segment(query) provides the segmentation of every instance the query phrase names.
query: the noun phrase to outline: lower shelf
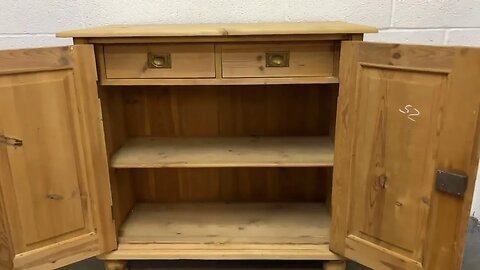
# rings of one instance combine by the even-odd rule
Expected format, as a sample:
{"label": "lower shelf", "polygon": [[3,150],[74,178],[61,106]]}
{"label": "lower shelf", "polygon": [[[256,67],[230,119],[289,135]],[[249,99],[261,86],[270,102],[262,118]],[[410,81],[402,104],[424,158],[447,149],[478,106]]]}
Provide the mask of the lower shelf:
{"label": "lower shelf", "polygon": [[118,249],[100,258],[108,260],[170,259],[290,259],[337,260],[341,258],[330,252],[328,247],[329,237],[330,216],[324,204],[314,203],[237,203],[233,204],[219,203],[203,203],[199,204],[137,204],[127,220],[123,225],[120,232]]}

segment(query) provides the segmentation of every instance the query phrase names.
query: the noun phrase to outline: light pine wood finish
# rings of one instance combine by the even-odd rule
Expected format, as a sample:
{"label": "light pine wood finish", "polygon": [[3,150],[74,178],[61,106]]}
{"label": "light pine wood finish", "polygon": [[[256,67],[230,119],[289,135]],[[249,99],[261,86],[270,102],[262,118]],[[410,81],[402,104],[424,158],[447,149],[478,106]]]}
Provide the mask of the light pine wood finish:
{"label": "light pine wood finish", "polygon": [[[60,48],[5,51],[0,53],[1,70],[0,83],[0,135],[21,139],[24,145],[16,147],[0,144],[0,165],[2,173],[0,180],[3,201],[5,206],[5,219],[14,257],[14,267],[20,269],[53,269],[114,249],[116,243],[110,211],[111,204],[103,133],[101,129],[101,117],[95,83],[96,77],[92,46],[73,46]],[[11,69],[7,66],[13,62]]]}
{"label": "light pine wood finish", "polygon": [[127,262],[125,261],[105,261],[105,270],[127,270]]}
{"label": "light pine wood finish", "polygon": [[193,43],[201,43],[205,42],[212,43],[212,42],[217,43],[250,42],[282,42],[305,41],[331,41],[352,40],[352,37],[357,36],[363,36],[358,34],[315,34],[311,35],[305,34],[307,35],[276,35],[242,36],[200,36],[164,37],[112,37],[80,38],[73,38],[74,42],[78,40],[79,44],[144,44],[186,43],[184,44]]}
{"label": "light pine wood finish", "polygon": [[[128,137],[176,137],[180,138],[201,137],[292,136],[328,136],[335,117],[335,103],[331,102],[336,98],[338,89],[319,85],[269,85],[265,86],[179,86],[125,87],[105,88],[110,92],[123,93],[123,112],[117,111],[110,120],[114,123],[125,123]],[[209,201],[324,201],[329,190],[326,185],[331,180],[331,169],[307,168],[290,169],[282,168],[246,168],[242,169],[216,168],[203,169],[167,169],[159,170],[147,169],[130,171],[131,177],[137,200],[150,202]],[[130,189],[127,184],[123,190]],[[114,134],[121,134],[121,129]]]}
{"label": "light pine wood finish", "polygon": [[[13,248],[11,240],[11,236],[8,225],[8,221],[5,214],[6,212],[5,206],[3,200],[0,200],[0,270],[8,270],[13,269],[13,259],[14,255]],[[6,151],[0,150],[0,161],[8,159]],[[0,179],[7,177],[2,174],[8,174],[7,170],[2,169],[0,172]],[[3,192],[0,184],[0,194],[3,194]],[[0,124],[0,134],[3,134],[2,130]]]}
{"label": "light pine wood finish", "polygon": [[[222,72],[223,78],[231,78],[238,77],[242,78],[261,77],[298,77],[323,76],[332,77],[334,72],[333,70],[334,56],[334,42],[306,42],[302,43],[296,42],[286,42],[280,43],[254,43],[244,44],[242,43],[221,45]],[[289,58],[289,63],[288,67],[268,67],[266,53],[278,53],[280,52],[288,54]]]}
{"label": "light pine wood finish", "polygon": [[196,79],[191,79],[187,78],[183,79],[116,79],[101,78],[101,84],[105,86],[116,86],[147,85],[160,85],[171,86],[194,85],[204,85],[208,86],[227,85],[283,85],[300,84],[298,85],[313,84],[337,84],[339,81],[337,76],[314,76],[312,77],[287,77],[265,78],[226,78],[204,79],[200,78]]}
{"label": "light pine wood finish", "polygon": [[184,259],[188,258],[199,259],[243,259],[247,258],[280,259],[339,259],[324,247],[328,239],[329,215],[324,205],[320,204],[285,203],[273,204],[227,204],[217,203],[215,204],[138,204],[122,228],[119,240],[120,244],[119,249],[101,257],[109,260],[122,257],[126,259]]}
{"label": "light pine wood finish", "polygon": [[11,50],[2,52],[2,60],[0,63],[0,75],[15,74],[32,72],[51,71],[68,69],[73,67],[71,52],[63,47],[59,47],[57,48],[52,48],[48,50]]}
{"label": "light pine wood finish", "polygon": [[[480,67],[480,50],[467,48],[415,46],[388,44],[373,44],[358,42],[343,42],[340,76],[341,84],[338,114],[343,116],[342,120],[337,122],[334,167],[332,236],[330,246],[333,251],[375,269],[460,269],[463,253],[466,227],[472,199],[478,161],[478,150],[480,93],[478,91]],[[449,170],[468,175],[468,188],[464,197],[456,197],[435,190],[435,174],[437,169]],[[411,105],[409,113],[404,113],[407,105]]]}
{"label": "light pine wood finish", "polygon": [[91,45],[86,45],[82,46],[73,46],[74,59],[75,59],[73,68],[79,106],[79,113],[83,115],[82,124],[81,137],[87,141],[87,145],[83,148],[88,166],[86,170],[91,195],[96,231],[101,240],[100,245],[103,251],[112,249],[116,247],[116,236],[112,226],[111,207],[112,209],[111,187],[109,181],[109,169],[106,148],[105,136],[103,126],[103,118],[96,80],[98,80],[95,64],[94,50]]}
{"label": "light pine wood finish", "polygon": [[180,244],[170,245],[149,243],[147,244],[119,244],[118,249],[109,253],[100,256],[99,258],[103,260],[200,260],[260,260],[264,259],[277,260],[342,260],[342,258],[329,250],[328,244],[318,245],[296,245],[258,244],[248,245],[244,244],[236,245],[194,244]]}
{"label": "light pine wood finish", "polygon": [[330,131],[330,123],[335,116],[333,99],[337,96],[338,90],[324,85],[258,85],[250,86],[144,86],[109,88],[110,91],[123,91],[123,113],[118,113],[112,121],[124,121],[127,137],[131,138],[140,137],[239,137],[254,136],[265,137],[288,136],[328,136]]}
{"label": "light pine wood finish", "polygon": [[[106,78],[111,79],[117,79],[121,78],[128,79],[137,79],[142,78],[146,79],[153,78],[215,78],[215,65],[214,44],[204,43],[201,44],[191,44],[145,45],[109,45],[104,47],[104,51],[106,74]],[[148,53],[156,55],[161,54],[169,54],[171,58],[171,68],[155,68],[149,67]]]}
{"label": "light pine wood finish", "polygon": [[[108,151],[108,159],[110,160],[114,152],[118,150],[123,144],[127,138],[125,126],[125,121],[123,116],[123,101],[121,93],[117,91],[111,91],[100,86],[98,86],[102,104],[106,146]],[[132,208],[135,201],[134,192],[133,193],[134,188],[130,181],[130,171],[123,170],[119,172],[112,168],[111,167],[109,172],[110,176],[111,190],[113,206],[113,216],[117,230],[121,225]]]}
{"label": "light pine wood finish", "polygon": [[116,152],[111,161],[111,166],[115,168],[184,168],[221,167],[321,167],[333,165],[333,144],[329,137],[252,137],[224,138],[217,137],[211,138],[138,138],[129,140],[121,149]]}
{"label": "light pine wood finish", "polygon": [[205,24],[161,25],[125,25],[109,26],[86,29],[68,31],[57,33],[57,37],[73,37],[77,38],[106,37],[171,37],[194,36],[245,36],[268,35],[287,35],[322,34],[353,34],[374,33],[378,31],[375,27],[334,21],[332,22],[317,22],[295,23],[267,23],[245,24]]}
{"label": "light pine wood finish", "polygon": [[316,168],[280,168],[219,168],[147,169],[137,169],[129,170],[137,201],[142,202],[263,202],[324,202],[330,192],[329,185],[332,175],[332,167]]}
{"label": "light pine wood finish", "polygon": [[[91,45],[58,48],[0,52],[0,134],[22,140],[23,146],[0,144],[0,269],[54,269],[101,253],[108,270],[124,270],[127,260],[167,259],[232,259],[325,260],[325,270],[343,270],[345,257],[375,269],[444,270],[460,269],[479,156],[480,49],[362,43],[363,34],[378,31],[371,27],[338,22],[317,23],[210,24],[202,25],[114,26],[58,33],[63,37],[73,37],[76,44],[95,44],[95,59]],[[468,187],[464,198],[449,195],[435,190],[435,173],[438,168],[468,175]],[[290,52],[289,68],[266,68],[265,52]],[[148,52],[157,54],[171,53],[172,69],[153,69],[148,67]],[[117,247],[116,229],[120,243]]]}
{"label": "light pine wood finish", "polygon": [[[110,91],[110,89],[98,85],[98,91],[102,109],[103,123],[108,160],[110,160],[114,152],[117,151],[126,140],[125,119],[123,116],[123,101],[122,94],[117,91]],[[116,171],[111,167],[109,173],[112,198],[112,213],[117,231],[132,208],[135,201],[133,190],[130,180],[130,171]],[[104,76],[105,67],[103,46],[95,45],[95,54],[98,72],[100,77]]]}
{"label": "light pine wood finish", "polygon": [[324,205],[319,203],[199,203],[197,204],[137,204],[120,230],[119,242],[132,244],[136,243],[179,244],[206,244],[213,243],[221,245],[236,244],[324,244],[329,242],[329,233],[330,217]]}

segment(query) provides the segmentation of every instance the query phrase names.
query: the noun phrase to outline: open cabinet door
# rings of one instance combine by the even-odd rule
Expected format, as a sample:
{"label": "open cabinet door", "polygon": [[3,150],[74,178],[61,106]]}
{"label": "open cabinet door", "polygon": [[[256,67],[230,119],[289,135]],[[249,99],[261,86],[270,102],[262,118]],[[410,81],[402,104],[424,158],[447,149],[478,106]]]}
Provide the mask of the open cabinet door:
{"label": "open cabinet door", "polygon": [[480,104],[480,50],[471,48],[416,46],[354,42],[344,42],[342,46],[340,79],[341,83],[337,117],[332,205],[331,250],[373,269],[450,270],[460,269],[464,247],[464,243],[478,165],[479,108]]}
{"label": "open cabinet door", "polygon": [[2,269],[54,269],[116,248],[115,232],[111,214],[111,199],[109,185],[108,169],[99,102],[97,94],[95,61],[92,46],[82,45],[69,47],[6,51],[0,52],[0,178],[2,217],[0,233],[2,254],[10,253],[12,264],[6,263]]}

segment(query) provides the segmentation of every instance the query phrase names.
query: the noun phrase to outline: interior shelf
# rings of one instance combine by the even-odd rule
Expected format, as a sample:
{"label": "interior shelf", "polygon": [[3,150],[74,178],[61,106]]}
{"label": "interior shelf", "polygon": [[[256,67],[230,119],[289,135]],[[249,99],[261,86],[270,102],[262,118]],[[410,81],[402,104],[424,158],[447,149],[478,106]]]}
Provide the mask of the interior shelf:
{"label": "interior shelf", "polygon": [[333,166],[333,143],[329,137],[246,137],[234,138],[230,137],[200,138],[149,138],[136,138],[128,140],[112,157],[111,166],[115,168],[190,168],[213,167],[322,167]]}
{"label": "interior shelf", "polygon": [[209,259],[240,259],[244,258],[283,259],[337,259],[339,258],[328,250],[330,218],[326,205],[321,203],[182,203],[176,204],[142,203],[136,205],[120,229],[118,250],[106,255],[105,258],[153,259],[172,258],[172,254],[176,259],[188,258]]}

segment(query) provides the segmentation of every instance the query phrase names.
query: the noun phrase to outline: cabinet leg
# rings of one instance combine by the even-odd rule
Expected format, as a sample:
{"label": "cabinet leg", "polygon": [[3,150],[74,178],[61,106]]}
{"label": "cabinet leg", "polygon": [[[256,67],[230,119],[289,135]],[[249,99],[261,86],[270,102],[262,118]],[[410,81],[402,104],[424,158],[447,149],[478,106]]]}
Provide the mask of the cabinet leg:
{"label": "cabinet leg", "polygon": [[344,261],[325,261],[323,264],[323,269],[326,270],[345,270],[346,268],[346,262]]}
{"label": "cabinet leg", "polygon": [[105,269],[108,270],[127,270],[127,261],[105,261]]}

